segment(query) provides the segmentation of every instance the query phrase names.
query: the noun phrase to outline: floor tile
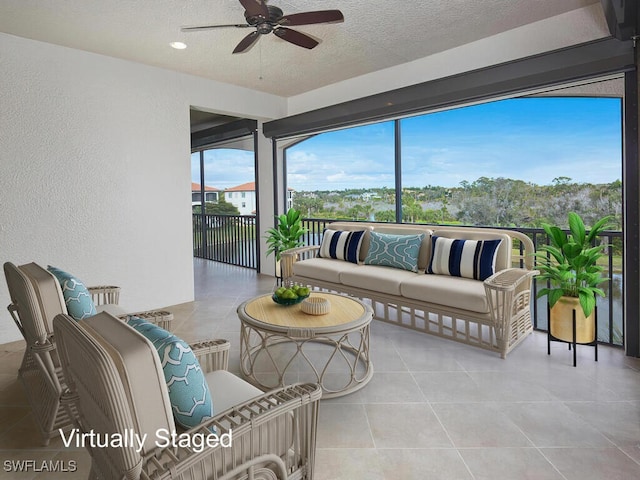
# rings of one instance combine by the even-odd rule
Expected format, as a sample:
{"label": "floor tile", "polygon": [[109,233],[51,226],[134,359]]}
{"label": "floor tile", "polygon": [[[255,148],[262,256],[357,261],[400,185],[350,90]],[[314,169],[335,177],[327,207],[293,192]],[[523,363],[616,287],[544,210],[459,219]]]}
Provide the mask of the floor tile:
{"label": "floor tile", "polygon": [[536,448],[476,448],[472,449],[461,449],[460,453],[473,475],[475,480],[524,480],[528,479],[543,480],[564,480],[564,478],[544,456]]}
{"label": "floor tile", "polygon": [[454,446],[429,405],[425,403],[416,403],[414,404],[374,404],[364,405],[376,448],[432,448],[437,447],[442,448]]}
{"label": "floor tile", "polygon": [[500,405],[489,403],[465,403],[461,404],[432,404],[435,413],[453,442],[454,446],[458,448],[481,447],[521,447],[532,446],[532,444],[523,433],[506,415],[502,413]]}
{"label": "floor tile", "polygon": [[628,480],[640,478],[640,465],[634,461],[617,448],[557,448],[553,449],[540,449],[546,458],[550,461],[567,480]]}
{"label": "floor tile", "polygon": [[[407,480],[475,480],[469,471],[457,450],[453,449],[426,449],[414,448],[412,449],[380,449],[380,459],[385,475],[385,480],[396,480],[400,479]],[[357,478],[367,478],[365,477],[353,477]]]}

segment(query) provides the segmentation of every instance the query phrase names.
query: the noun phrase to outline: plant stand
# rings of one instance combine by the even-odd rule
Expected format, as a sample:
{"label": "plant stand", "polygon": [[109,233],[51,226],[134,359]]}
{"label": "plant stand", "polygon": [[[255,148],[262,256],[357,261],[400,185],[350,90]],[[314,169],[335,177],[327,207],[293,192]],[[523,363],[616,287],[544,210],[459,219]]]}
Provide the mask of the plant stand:
{"label": "plant stand", "polygon": [[593,346],[595,354],[595,361],[598,362],[598,342],[597,338],[598,326],[597,320],[598,316],[597,311],[597,306],[595,307],[594,312],[595,332],[593,341],[586,343],[580,343],[576,341],[576,309],[572,310],[572,316],[573,338],[571,342],[554,337],[551,333],[551,318],[549,305],[547,303],[547,310],[549,322],[547,333],[548,356],[551,352],[551,341],[569,344],[567,349],[571,350],[573,345],[573,366],[576,367],[577,361],[576,353],[577,345],[582,345]]}

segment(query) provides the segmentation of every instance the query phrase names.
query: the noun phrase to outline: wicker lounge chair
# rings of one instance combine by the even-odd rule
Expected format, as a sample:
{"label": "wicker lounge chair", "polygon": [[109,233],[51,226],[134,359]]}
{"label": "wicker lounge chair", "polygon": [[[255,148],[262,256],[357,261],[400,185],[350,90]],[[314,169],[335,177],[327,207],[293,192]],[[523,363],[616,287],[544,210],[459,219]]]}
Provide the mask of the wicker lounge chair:
{"label": "wicker lounge chair", "polygon": [[[217,370],[204,374],[217,412],[214,417],[185,432],[176,431],[160,359],[153,345],[142,335],[125,323],[105,312],[78,323],[66,315],[58,315],[54,320],[54,329],[59,347],[62,366],[70,388],[66,401],[77,408],[78,432],[92,432],[104,439],[119,433],[128,433],[132,438],[147,439],[138,446],[88,447],[92,460],[91,478],[112,479],[188,479],[192,480],[271,479],[313,479],[313,470],[318,407],[321,391],[316,384],[297,384],[264,393],[229,372]],[[177,438],[208,438],[214,442],[227,436],[226,442],[201,448],[189,443],[167,442],[165,433],[159,437],[157,432],[176,432]],[[229,346],[228,342],[206,352],[209,360],[200,362],[204,371],[208,365],[226,367],[226,356],[221,360],[214,359],[220,354],[225,354]],[[199,357],[200,351],[196,346],[194,352]]]}
{"label": "wicker lounge chair", "polygon": [[[53,336],[52,322],[55,315],[67,312],[58,281],[50,272],[34,263],[18,266],[8,262],[3,266],[11,300],[11,304],[7,307],[18,328],[26,341],[26,349],[19,372],[19,377],[24,385],[35,420],[39,427],[45,446],[60,430],[72,427],[72,420],[60,403],[65,386]],[[116,306],[119,291],[118,287],[95,287],[88,290],[99,303],[98,309],[107,309],[125,318],[124,312]],[[143,312],[136,314],[167,329],[173,317],[170,312],[161,311],[157,312]]]}

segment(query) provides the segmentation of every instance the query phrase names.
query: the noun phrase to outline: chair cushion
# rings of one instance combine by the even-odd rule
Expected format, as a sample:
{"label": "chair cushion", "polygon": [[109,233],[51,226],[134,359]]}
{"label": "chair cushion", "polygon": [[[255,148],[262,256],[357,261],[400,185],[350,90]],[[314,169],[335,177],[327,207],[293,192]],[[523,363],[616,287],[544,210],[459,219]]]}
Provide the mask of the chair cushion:
{"label": "chair cushion", "polygon": [[343,260],[353,263],[358,263],[361,247],[365,233],[365,230],[353,231],[345,231],[325,229],[321,245],[319,251],[319,257],[329,258]]}
{"label": "chair cushion", "polygon": [[440,237],[433,235],[432,240],[431,259],[426,273],[464,277],[479,280],[484,280],[495,273],[496,255],[497,250],[502,240],[481,240],[455,239]]}
{"label": "chair cushion", "polygon": [[365,259],[365,265],[373,265],[386,266],[416,272],[418,271],[418,257],[421,244],[425,236],[424,234],[410,235],[402,235],[388,234],[372,231],[370,234],[370,241],[369,250]]}
{"label": "chair cushion", "polygon": [[56,277],[60,285],[68,314],[76,320],[81,320],[94,315],[98,312],[97,311],[90,294],[83,282],[73,275],[58,268],[52,266],[48,266],[48,270]]}
{"label": "chair cushion", "polygon": [[137,317],[133,316],[128,319],[127,323],[148,339],[157,350],[163,370],[171,405],[176,422],[186,428],[194,427],[214,416],[214,406],[209,388],[205,376],[195,355],[188,344],[176,336],[160,327]]}
{"label": "chair cushion", "polygon": [[[29,263],[18,267],[19,271],[27,278],[33,287],[37,300],[40,311],[39,314],[34,312],[32,320],[36,323],[41,321],[48,334],[53,333],[52,321],[55,316],[67,312],[60,285],[57,279],[52,273],[35,263]],[[44,337],[39,340],[44,342]]]}
{"label": "chair cushion", "polygon": [[213,402],[216,407],[217,412],[222,412],[232,407],[245,402],[263,394],[264,392],[244,380],[225,370],[215,370],[205,374],[206,379],[211,389],[211,393]]}
{"label": "chair cushion", "polygon": [[167,389],[158,355],[150,341],[125,323],[105,312],[76,323],[77,327],[84,330],[102,346],[112,359],[123,384],[132,416],[133,426],[136,432],[147,437],[142,454],[146,454],[156,448],[156,434],[159,429],[175,430],[174,418],[171,411]]}

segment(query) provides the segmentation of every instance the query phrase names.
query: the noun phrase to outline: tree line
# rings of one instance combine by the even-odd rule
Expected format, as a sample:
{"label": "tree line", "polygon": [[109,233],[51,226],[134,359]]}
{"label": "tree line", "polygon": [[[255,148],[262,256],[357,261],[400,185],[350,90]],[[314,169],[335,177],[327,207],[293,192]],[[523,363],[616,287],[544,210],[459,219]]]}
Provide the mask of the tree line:
{"label": "tree line", "polygon": [[[464,181],[456,187],[424,186],[402,188],[402,221],[409,223],[456,224],[505,227],[525,227],[540,228],[544,222],[566,227],[567,213],[573,211],[581,215],[588,226],[607,214],[614,217],[612,229],[622,229],[622,184],[619,180],[603,184],[578,183],[567,177],[556,177],[550,185],[539,185],[515,179],[481,177],[472,182]],[[297,191],[293,198],[293,207],[301,211],[303,217],[395,222],[395,189],[384,188],[350,189],[339,191]]]}

